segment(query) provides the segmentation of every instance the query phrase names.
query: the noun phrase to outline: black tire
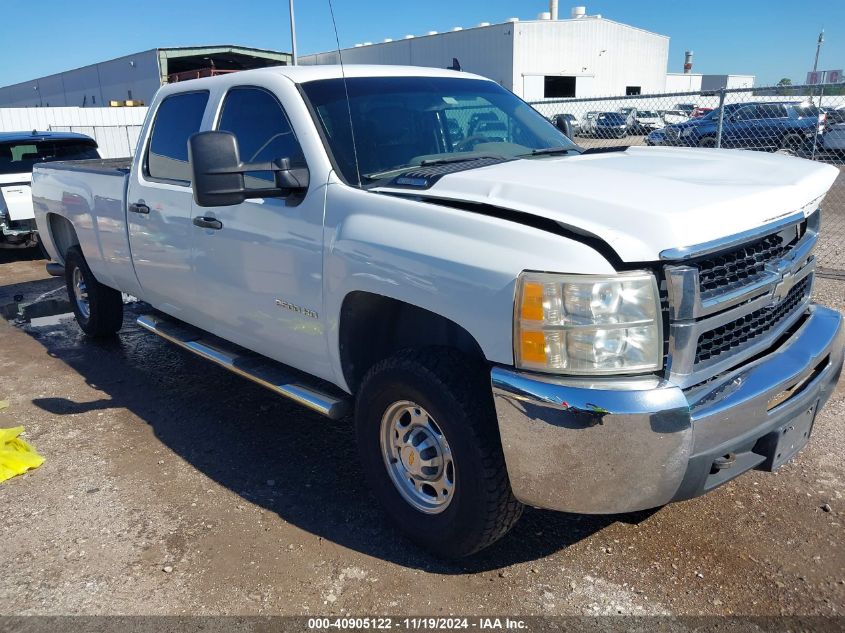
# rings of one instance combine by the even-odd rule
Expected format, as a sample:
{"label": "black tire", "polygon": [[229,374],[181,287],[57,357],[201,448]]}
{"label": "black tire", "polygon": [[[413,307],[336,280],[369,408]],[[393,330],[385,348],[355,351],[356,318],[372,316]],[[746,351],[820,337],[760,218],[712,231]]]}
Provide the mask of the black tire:
{"label": "black tire", "polygon": [[804,144],[804,139],[800,135],[794,134],[789,134],[784,137],[781,143],[780,149],[795,154],[797,154]]}
{"label": "black tire", "polygon": [[[81,250],[78,246],[73,246],[67,252],[65,258],[65,278],[68,295],[76,320],[85,334],[92,337],[105,337],[112,336],[121,329],[123,318],[123,305],[121,293],[100,283],[96,280],[86,262]],[[76,298],[74,277],[76,269],[80,271],[87,295],[88,314],[86,315]]]}
{"label": "black tire", "polygon": [[[356,431],[364,472],[377,498],[392,521],[411,540],[439,556],[452,559],[468,556],[490,545],[509,531],[522,514],[522,506],[512,494],[502,451],[489,379],[486,367],[455,351],[444,348],[429,348],[421,350],[407,350],[376,364],[365,377],[356,402]],[[445,509],[436,514],[426,513],[416,508],[403,497],[389,475],[381,444],[382,418],[395,402],[412,401],[428,412],[448,442],[454,467],[454,493]]]}
{"label": "black tire", "polygon": [[37,236],[38,241],[35,247],[41,259],[50,260],[51,258],[40,237],[40,235]]}
{"label": "black tire", "polygon": [[716,139],[708,136],[701,139],[698,143],[698,147],[703,148],[716,148]]}

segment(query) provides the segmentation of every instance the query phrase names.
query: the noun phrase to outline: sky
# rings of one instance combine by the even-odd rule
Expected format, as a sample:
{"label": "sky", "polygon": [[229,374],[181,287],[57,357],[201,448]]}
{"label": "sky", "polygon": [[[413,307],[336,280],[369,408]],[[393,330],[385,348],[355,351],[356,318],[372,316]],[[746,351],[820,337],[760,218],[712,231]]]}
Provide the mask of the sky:
{"label": "sky", "polygon": [[[0,47],[0,86],[19,82],[152,48],[223,43],[290,51],[288,0],[143,0],[137,3],[107,0],[2,0],[4,26]],[[818,33],[825,28],[825,43],[820,54],[819,69],[842,69],[845,65],[845,1],[823,1],[817,8],[795,0],[727,0],[693,1],[645,0],[560,1],[560,17],[568,16],[571,6],[586,5],[588,14],[596,14],[670,37],[669,72],[681,72],[685,49],[695,51],[694,72],[718,74],[756,74],[758,85],[773,84],[785,76],[800,84],[812,67]],[[533,19],[549,5],[545,0],[340,0],[333,0],[341,47],[430,31],[446,31],[455,26],[472,26],[482,21],[501,22],[508,18]],[[327,0],[295,0],[298,53],[303,54],[334,49],[335,41]]]}

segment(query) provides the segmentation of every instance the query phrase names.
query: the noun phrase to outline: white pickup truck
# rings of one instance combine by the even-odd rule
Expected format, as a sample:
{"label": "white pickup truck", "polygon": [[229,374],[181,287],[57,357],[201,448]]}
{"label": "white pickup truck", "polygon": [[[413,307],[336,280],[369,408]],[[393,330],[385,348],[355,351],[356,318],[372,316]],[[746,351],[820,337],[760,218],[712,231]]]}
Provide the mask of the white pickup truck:
{"label": "white pickup truck", "polygon": [[96,141],[83,134],[59,132],[39,132],[35,130],[29,132],[0,132],[0,248],[26,248],[39,245],[32,203],[30,185],[31,175],[34,165],[43,162],[94,159],[99,158]]}
{"label": "white pickup truck", "polygon": [[743,151],[637,147],[615,152],[584,152],[523,101],[490,80],[456,71],[390,66],[267,68],[165,86],[154,98],[134,160],[37,165],[32,185],[37,221],[56,274],[64,274],[77,320],[87,335],[113,335],[123,325],[121,290],[153,307],[136,321],[141,327],[333,419],[353,414],[364,473],[388,515],[410,538],[445,557],[468,556],[503,536],[519,517],[523,505],[580,513],[620,513],[651,508],[702,494],[750,469],[773,470],[795,455],[808,439],[816,413],[829,396],[842,370],[845,333],[839,313],[811,303],[821,202],[838,173],[834,168],[791,157]]}

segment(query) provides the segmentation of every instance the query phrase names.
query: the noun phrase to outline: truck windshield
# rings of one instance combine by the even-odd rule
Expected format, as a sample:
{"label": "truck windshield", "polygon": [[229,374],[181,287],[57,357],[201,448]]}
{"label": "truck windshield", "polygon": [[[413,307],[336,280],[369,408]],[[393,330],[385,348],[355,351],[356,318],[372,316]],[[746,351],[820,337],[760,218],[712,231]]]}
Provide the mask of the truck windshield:
{"label": "truck windshield", "polygon": [[[347,78],[345,91],[343,79],[319,80],[302,84],[302,88],[311,105],[337,165],[348,183],[357,183],[359,171],[364,185],[427,162],[470,160],[483,156],[497,156],[505,159],[531,155],[534,150],[553,148],[580,150],[577,146],[534,109],[514,95],[493,82],[461,78],[397,77]],[[354,149],[350,129],[350,112],[355,142]],[[346,100],[346,89],[349,95],[349,106]]]}
{"label": "truck windshield", "polygon": [[31,140],[26,140],[0,143],[0,174],[32,173],[34,164],[42,162],[94,159],[100,158],[94,141],[75,140],[59,140],[55,139],[45,140],[35,138]]}

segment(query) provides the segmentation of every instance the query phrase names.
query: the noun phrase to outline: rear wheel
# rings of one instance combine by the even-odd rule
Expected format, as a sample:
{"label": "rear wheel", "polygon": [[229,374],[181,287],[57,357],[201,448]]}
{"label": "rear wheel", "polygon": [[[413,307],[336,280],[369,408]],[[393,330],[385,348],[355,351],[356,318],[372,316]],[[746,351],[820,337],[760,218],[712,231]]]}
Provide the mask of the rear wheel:
{"label": "rear wheel", "polygon": [[356,404],[356,425],[359,448],[366,477],[389,517],[407,537],[438,555],[452,559],[469,555],[495,542],[509,530],[521,515],[522,506],[512,495],[501,448],[486,368],[453,350],[431,349],[402,352],[375,365],[364,379]]}
{"label": "rear wheel", "polygon": [[803,138],[799,135],[795,134],[791,134],[784,137],[781,143],[780,150],[786,153],[793,154],[797,154],[801,148],[804,142]]}
{"label": "rear wheel", "polygon": [[122,327],[123,313],[122,296],[120,292],[98,282],[91,272],[79,246],[69,248],[65,258],[65,277],[69,299],[78,324],[87,335],[94,337],[104,337],[113,335]]}

